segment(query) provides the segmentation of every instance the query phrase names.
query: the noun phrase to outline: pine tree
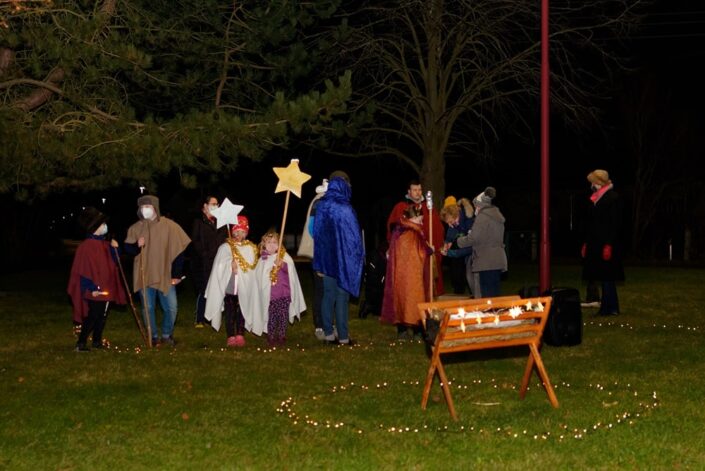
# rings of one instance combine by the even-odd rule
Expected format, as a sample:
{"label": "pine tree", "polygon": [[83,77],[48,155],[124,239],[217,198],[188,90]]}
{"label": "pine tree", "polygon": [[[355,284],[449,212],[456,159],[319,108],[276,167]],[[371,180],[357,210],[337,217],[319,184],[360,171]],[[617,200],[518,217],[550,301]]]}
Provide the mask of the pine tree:
{"label": "pine tree", "polygon": [[322,25],[336,28],[334,17],[339,0],[304,2],[270,1],[221,2],[213,0],[140,0],[92,2],[69,0],[57,4],[47,1],[0,3],[0,145],[0,192],[12,192],[21,199],[69,189],[87,190],[114,187],[131,180],[151,186],[157,178],[177,169],[184,185],[193,186],[199,173],[234,171],[240,158],[262,159],[271,147],[286,146],[293,134],[316,140],[323,131],[337,128],[336,117],[345,111],[351,91],[350,73],[332,79],[317,76],[319,64],[330,56],[333,43],[322,41],[316,33]]}

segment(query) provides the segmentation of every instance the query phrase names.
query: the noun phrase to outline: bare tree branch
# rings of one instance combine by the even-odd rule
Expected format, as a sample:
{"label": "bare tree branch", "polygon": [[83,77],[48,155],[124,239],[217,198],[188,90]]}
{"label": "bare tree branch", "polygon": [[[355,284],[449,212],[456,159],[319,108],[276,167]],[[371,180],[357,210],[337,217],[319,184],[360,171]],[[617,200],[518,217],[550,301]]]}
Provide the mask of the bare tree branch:
{"label": "bare tree branch", "polygon": [[[224,87],[228,76],[228,72],[230,65],[231,54],[240,50],[245,46],[243,45],[236,48],[231,48],[229,44],[230,42],[230,32],[231,28],[236,21],[237,14],[240,9],[236,0],[233,3],[233,8],[226,27],[225,34],[225,49],[223,55],[223,63],[221,71],[221,76],[216,90],[215,101],[215,107],[217,108],[221,106],[221,99]],[[237,21],[238,26],[242,26],[240,21]]]}
{"label": "bare tree branch", "polygon": [[[498,137],[502,122],[512,120],[527,130],[532,128],[523,111],[539,95],[539,38],[540,10],[537,2],[506,0],[423,0],[369,1],[351,15],[355,29],[347,48],[355,54],[351,62],[365,79],[355,89],[359,100],[352,108],[362,109],[371,97],[377,112],[375,125],[362,128],[362,133],[372,133],[362,142],[379,147],[414,147],[422,157],[421,169],[434,177],[420,175],[423,183],[434,187],[442,195],[446,152],[453,146],[486,147]],[[587,53],[600,59],[607,70],[618,63],[618,55],[594,39],[597,32],[623,33],[626,25],[635,20],[635,11],[643,0],[589,0],[572,4],[562,4],[552,9],[552,54],[556,63],[552,77],[552,105],[567,119],[594,115],[597,109],[590,103],[600,82],[604,80],[604,69],[597,72],[577,66]],[[387,141],[384,134],[392,134],[396,139]]]}
{"label": "bare tree branch", "polygon": [[58,86],[64,79],[65,73],[62,68],[54,68],[43,81],[27,79],[18,79],[0,84],[0,88],[7,88],[2,85],[10,87],[16,84],[25,83],[33,84],[39,87],[27,96],[14,102],[13,106],[25,112],[33,110],[39,107],[48,101],[54,93],[61,95],[63,94]]}

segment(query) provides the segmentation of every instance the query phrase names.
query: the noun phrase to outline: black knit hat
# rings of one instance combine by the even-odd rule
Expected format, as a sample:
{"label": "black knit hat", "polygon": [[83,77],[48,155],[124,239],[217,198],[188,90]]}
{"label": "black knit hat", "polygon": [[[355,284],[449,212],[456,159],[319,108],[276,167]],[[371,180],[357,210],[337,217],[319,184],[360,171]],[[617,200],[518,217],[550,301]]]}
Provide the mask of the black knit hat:
{"label": "black knit hat", "polygon": [[78,217],[78,225],[85,234],[93,234],[101,225],[107,221],[107,216],[95,208],[93,207],[86,207]]}

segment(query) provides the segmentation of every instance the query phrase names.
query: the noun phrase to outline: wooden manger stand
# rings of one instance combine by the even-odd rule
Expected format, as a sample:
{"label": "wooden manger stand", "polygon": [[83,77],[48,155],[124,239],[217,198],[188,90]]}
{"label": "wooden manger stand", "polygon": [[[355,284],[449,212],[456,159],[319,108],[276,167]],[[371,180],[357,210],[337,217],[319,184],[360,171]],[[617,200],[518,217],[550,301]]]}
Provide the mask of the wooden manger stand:
{"label": "wooden manger stand", "polygon": [[525,396],[534,366],[553,407],[557,408],[559,404],[543,363],[540,353],[541,340],[551,305],[552,297],[539,297],[522,299],[517,296],[454,300],[420,303],[418,307],[420,316],[426,322],[439,321],[439,325],[433,346],[431,360],[424,387],[421,407],[425,411],[434,377],[438,373],[440,384],[450,413],[454,420],[458,420],[451,393],[450,385],[441,360],[441,355],[449,353],[526,345],[530,349],[519,393],[522,400]]}

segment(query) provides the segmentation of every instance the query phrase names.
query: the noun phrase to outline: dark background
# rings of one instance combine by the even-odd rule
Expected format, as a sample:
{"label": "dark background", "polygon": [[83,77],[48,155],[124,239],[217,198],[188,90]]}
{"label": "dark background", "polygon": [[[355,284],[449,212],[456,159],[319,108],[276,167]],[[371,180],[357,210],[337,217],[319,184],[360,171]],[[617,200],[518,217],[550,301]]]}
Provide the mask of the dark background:
{"label": "dark background", "polygon": [[[655,1],[640,28],[625,45],[630,57],[625,69],[617,72],[610,95],[598,104],[602,110],[599,121],[579,129],[565,127],[559,117],[553,115],[551,126],[551,237],[553,259],[577,259],[583,215],[589,194],[586,174],[597,167],[608,170],[626,205],[626,227],[630,227],[635,168],[625,123],[639,111],[623,99],[627,91],[641,88],[652,90],[655,119],[678,119],[686,117],[692,139],[679,151],[687,161],[697,163],[704,151],[705,119],[703,115],[704,92],[700,64],[705,54],[705,4],[699,0]],[[145,190],[159,195],[163,213],[175,219],[189,234],[193,218],[197,217],[203,196],[211,194],[245,206],[244,212],[251,220],[251,239],[257,241],[268,227],[280,227],[285,195],[273,193],[277,180],[272,167],[287,166],[290,158],[300,158],[300,169],[313,177],[303,186],[302,198],[291,197],[285,232],[298,237],[302,229],[306,210],[317,185],[334,170],[341,169],[350,174],[353,187],[353,203],[365,231],[369,251],[383,235],[384,223],[392,205],[403,198],[409,180],[417,177],[406,165],[392,159],[343,158],[307,148],[293,151],[274,151],[262,162],[242,161],[235,174],[224,178],[212,175],[200,177],[201,184],[195,189],[185,189],[178,185],[178,175],[171,175],[160,182],[158,187]],[[507,240],[510,259],[532,259],[532,240],[539,228],[539,111],[537,107],[525,111],[535,125],[534,140],[508,130],[492,145],[490,158],[455,155],[447,157],[446,194],[471,198],[490,185],[497,187],[496,203],[507,218]],[[111,216],[109,225],[118,240],[123,240],[127,227],[136,220],[136,199],[140,193],[138,188],[124,187],[100,192],[81,194],[57,194],[46,200],[26,204],[15,201],[11,195],[3,195],[0,200],[7,220],[3,228],[3,271],[16,270],[43,263],[64,250],[63,239],[81,239],[74,222],[82,206],[94,205]],[[684,229],[687,223],[693,232],[695,261],[703,261],[705,249],[705,196],[701,190],[685,204],[665,204],[655,209],[659,223],[649,233],[649,258],[658,261],[668,259],[670,242],[675,260],[683,259]],[[644,253],[644,248],[629,247],[630,232],[624,235],[629,254]],[[682,158],[673,164],[682,167],[685,174],[692,171]]]}

